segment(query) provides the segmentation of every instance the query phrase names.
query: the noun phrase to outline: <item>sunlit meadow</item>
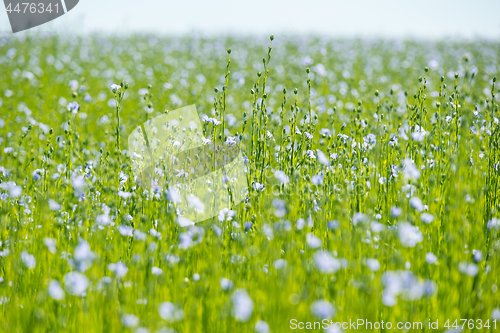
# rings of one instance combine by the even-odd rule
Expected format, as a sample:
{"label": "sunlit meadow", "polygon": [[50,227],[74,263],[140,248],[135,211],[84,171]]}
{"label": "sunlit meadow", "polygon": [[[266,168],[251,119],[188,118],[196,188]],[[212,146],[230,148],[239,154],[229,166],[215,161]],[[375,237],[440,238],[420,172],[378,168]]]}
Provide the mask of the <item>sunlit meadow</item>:
{"label": "sunlit meadow", "polygon": [[[302,322],[365,320],[391,322],[424,322],[439,320],[439,331],[462,328],[461,319],[481,320],[481,332],[500,330],[500,215],[500,142],[498,73],[500,68],[500,46],[493,42],[357,40],[335,40],[320,38],[230,38],[208,39],[196,36],[169,39],[148,35],[125,37],[31,35],[0,37],[0,332],[288,332],[291,319]],[[126,138],[137,126],[158,115],[194,103],[203,122],[205,141],[239,145],[246,159],[248,193],[243,203],[221,210],[219,215],[189,227],[177,225],[178,192],[159,188],[145,189],[134,182]],[[339,332],[335,326],[315,330]]]}

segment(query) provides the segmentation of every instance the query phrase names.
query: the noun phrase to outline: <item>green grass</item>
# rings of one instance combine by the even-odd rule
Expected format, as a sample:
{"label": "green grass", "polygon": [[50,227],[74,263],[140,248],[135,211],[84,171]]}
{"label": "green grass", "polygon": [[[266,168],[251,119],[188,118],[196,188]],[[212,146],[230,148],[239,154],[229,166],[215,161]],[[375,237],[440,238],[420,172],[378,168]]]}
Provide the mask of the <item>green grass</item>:
{"label": "green grass", "polygon": [[[124,332],[146,328],[151,332],[252,332],[268,323],[271,332],[290,332],[290,319],[302,322],[322,321],[314,306],[321,308],[333,322],[365,319],[374,322],[422,322],[427,331],[428,320],[438,321],[441,332],[447,319],[477,319],[500,326],[500,244],[498,232],[500,177],[498,83],[494,83],[500,67],[499,43],[482,41],[460,42],[374,41],[276,37],[270,50],[265,39],[251,38],[204,39],[196,36],[171,39],[145,35],[124,38],[95,36],[66,38],[38,35],[0,37],[0,330],[6,332]],[[209,220],[184,229],[175,224],[175,206],[164,192],[148,192],[134,184],[127,148],[127,135],[137,126],[162,113],[195,103],[199,113],[221,120],[214,138],[220,142],[237,135],[248,164],[249,199],[235,207],[232,221]],[[69,285],[72,275],[88,281],[88,288],[76,290]],[[111,84],[129,84],[123,98],[112,93]],[[75,101],[81,106],[77,113],[67,112],[66,104]],[[124,237],[123,225],[144,233]],[[190,247],[180,240],[194,238]],[[125,200],[118,191],[133,194]],[[119,113],[112,102],[119,99]],[[328,300],[334,311],[321,303]],[[75,287],[86,287],[77,279]]]}

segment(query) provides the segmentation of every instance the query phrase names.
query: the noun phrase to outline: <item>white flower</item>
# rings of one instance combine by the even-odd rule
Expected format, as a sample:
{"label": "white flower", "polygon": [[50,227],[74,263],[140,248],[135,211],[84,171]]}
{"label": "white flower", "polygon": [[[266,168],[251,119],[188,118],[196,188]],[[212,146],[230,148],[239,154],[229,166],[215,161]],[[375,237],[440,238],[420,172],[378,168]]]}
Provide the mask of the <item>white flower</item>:
{"label": "white flower", "polygon": [[21,196],[22,192],[22,188],[19,186],[15,185],[11,187],[9,191],[9,194],[11,198],[16,198],[20,196]]}
{"label": "white flower", "polygon": [[161,268],[154,266],[152,269],[152,274],[155,275],[159,275],[163,272]]}
{"label": "white flower", "polygon": [[461,262],[459,265],[459,271],[462,273],[472,277],[476,276],[479,270],[477,265],[473,263]]}
{"label": "white flower", "polygon": [[418,211],[418,212],[422,212],[424,210],[424,206],[420,198],[416,197],[411,197],[409,201],[411,207]]}
{"label": "white flower", "polygon": [[403,162],[403,169],[402,173],[404,178],[411,180],[418,180],[420,177],[420,172],[415,165],[411,159],[404,159]]}
{"label": "white flower", "polygon": [[367,217],[364,213],[358,212],[356,213],[355,213],[352,219],[352,222],[354,226],[356,226],[361,223],[363,223],[367,221]]}
{"label": "white flower", "polygon": [[418,300],[424,296],[432,296],[437,290],[437,284],[431,280],[422,280],[415,276],[409,271],[399,271],[395,272],[391,271],[387,271],[382,276],[381,281],[385,288],[382,299],[383,303],[387,306],[392,307],[397,303],[397,296],[401,296],[404,300],[411,301]]}
{"label": "white flower", "polygon": [[240,322],[245,322],[249,320],[252,314],[253,310],[253,302],[246,291],[246,290],[242,289],[238,289],[233,293],[232,298],[232,303],[233,305],[232,310],[232,314],[235,319]]}
{"label": "white flower", "polygon": [[25,251],[22,251],[21,254],[21,260],[25,266],[26,268],[31,269],[35,267],[36,265],[36,260],[34,256]]}
{"label": "white flower", "polygon": [[77,176],[73,176],[72,179],[72,185],[75,191],[75,192],[79,193],[83,192],[83,191],[85,184],[85,179],[83,175],[79,175]]}
{"label": "white flower", "polygon": [[232,137],[228,136],[226,139],[226,140],[225,144],[231,146],[235,146],[238,142],[238,137]]}
{"label": "white flower", "polygon": [[500,309],[498,308],[496,308],[492,310],[491,315],[491,319],[496,320],[500,320]]}
{"label": "white flower", "polygon": [[270,329],[269,325],[265,321],[259,320],[256,323],[255,328],[255,332],[258,333],[270,333]]}
{"label": "white flower", "polygon": [[149,230],[151,231],[150,232],[151,236],[152,236],[160,240],[161,240],[162,236],[161,238],[161,233],[157,231],[153,228]]}
{"label": "white flower", "polygon": [[232,289],[234,287],[234,283],[230,280],[226,278],[221,278],[220,281],[221,289],[226,291]]}
{"label": "white flower", "polygon": [[220,210],[218,217],[219,221],[223,222],[226,221],[231,221],[234,216],[236,215],[236,211],[232,210],[230,210],[227,208],[222,208],[224,209]]}
{"label": "white flower", "polygon": [[90,249],[88,242],[82,239],[79,244],[75,248],[73,256],[74,263],[75,263],[78,270],[83,272],[84,271],[91,267],[92,263],[96,256]]}
{"label": "white flower", "polygon": [[333,325],[329,325],[324,331],[326,333],[342,333],[341,329],[337,326]]}
{"label": "white flower", "polygon": [[312,184],[315,185],[319,185],[323,183],[323,177],[322,173],[318,173],[318,174],[312,177],[311,180]]}
{"label": "white flower", "polygon": [[172,187],[168,190],[167,195],[168,199],[175,204],[181,202],[181,196],[179,192],[176,187]]}
{"label": "white flower", "polygon": [[77,272],[70,272],[65,275],[64,280],[65,287],[68,292],[72,295],[77,296],[84,296],[89,284],[88,278],[84,275]]}
{"label": "white flower", "polygon": [[101,214],[96,217],[96,224],[101,225],[107,225],[111,223],[111,221],[110,217],[106,214]]}
{"label": "white flower", "polygon": [[482,252],[479,250],[473,249],[473,253],[474,261],[479,262],[482,260]]}
{"label": "white flower", "polygon": [[125,327],[136,327],[139,323],[139,318],[136,316],[132,314],[123,314],[121,318],[122,325]]}
{"label": "white flower", "polygon": [[363,148],[366,149],[370,150],[375,146],[376,142],[376,136],[373,134],[371,133],[364,137],[363,138]]}
{"label": "white flower", "polygon": [[284,259],[280,259],[274,262],[274,267],[278,270],[286,267],[287,265],[287,261]]}
{"label": "white flower", "polygon": [[320,247],[322,243],[321,239],[320,239],[311,233],[308,233],[306,236],[306,240],[307,244],[310,248],[315,249]]}
{"label": "white flower", "polygon": [[115,263],[111,263],[108,265],[108,269],[113,272],[114,272],[117,277],[122,278],[128,273],[128,269],[124,263],[120,261],[120,262]]}
{"label": "white flower", "polygon": [[305,220],[303,218],[299,218],[296,223],[296,227],[298,230],[302,230],[305,225]]}
{"label": "white flower", "polygon": [[49,206],[50,210],[54,210],[59,211],[61,210],[62,206],[55,201],[51,199],[49,199]]}
{"label": "white flower", "polygon": [[391,216],[395,218],[399,217],[401,215],[402,211],[402,209],[398,207],[393,207],[395,206],[391,207]]}
{"label": "white flower", "polygon": [[307,139],[311,140],[313,137],[313,135],[309,134],[311,133],[305,132],[304,133],[307,138]]}
{"label": "white flower", "polygon": [[394,146],[398,144],[398,137],[396,133],[394,133],[390,135],[391,140],[389,141],[389,145],[392,146]]}
{"label": "white flower", "polygon": [[216,225],[214,225],[216,224],[212,225],[213,232],[218,236],[220,236],[222,233],[222,229]]}
{"label": "white flower", "polygon": [[272,204],[276,209],[274,213],[276,217],[280,218],[284,216],[286,213],[286,205],[284,200],[278,199],[274,199]]}
{"label": "white flower", "polygon": [[258,182],[255,182],[253,185],[255,190],[259,191],[263,191],[264,190],[264,186]]}
{"label": "white flower", "polygon": [[80,105],[75,101],[67,104],[67,110],[75,114],[79,111],[80,107]]}
{"label": "white flower", "polygon": [[176,221],[179,226],[184,227],[190,226],[194,225],[194,221],[193,223],[189,218],[182,216],[178,215],[180,216],[177,216]]}
{"label": "white flower", "polygon": [[55,280],[51,280],[48,287],[48,292],[50,297],[58,301],[64,299],[65,295],[64,291],[61,287],[59,281]]}
{"label": "white flower", "polygon": [[264,224],[262,228],[262,230],[267,239],[270,240],[274,238],[274,233],[272,227],[268,224]]}
{"label": "white flower", "polygon": [[52,238],[46,237],[45,237],[43,241],[44,245],[48,248],[49,252],[53,253],[53,255],[56,251],[56,240]]}
{"label": "white flower", "polygon": [[324,319],[331,318],[335,315],[336,312],[334,306],[329,302],[325,300],[319,300],[312,303],[310,308],[313,315],[320,319]]}
{"label": "white flower", "polygon": [[488,229],[493,229],[494,227],[497,231],[500,225],[500,219],[499,219],[495,217],[488,221],[487,225]]}
{"label": "white flower", "polygon": [[70,80],[69,84],[72,90],[77,90],[79,86],[79,85],[78,81],[73,79],[74,80]]}
{"label": "white flower", "polygon": [[112,84],[111,87],[112,92],[114,93],[118,92],[121,88],[121,86],[116,84]]}
{"label": "white flower", "polygon": [[428,252],[427,254],[426,252],[426,258],[425,256],[426,261],[428,264],[432,264],[436,263],[438,259],[432,252]]}
{"label": "white flower", "polygon": [[127,236],[132,237],[133,235],[134,228],[129,226],[123,225],[119,225],[117,228],[121,235],[123,236]]}
{"label": "white flower", "polygon": [[128,199],[131,195],[132,197],[132,193],[128,192],[120,191],[118,192],[118,196],[119,196],[124,199]]}
{"label": "white flower", "polygon": [[371,271],[375,272],[379,270],[380,268],[380,264],[378,260],[371,258],[366,260],[366,265]]}
{"label": "white flower", "polygon": [[287,184],[289,182],[289,178],[283,171],[279,170],[276,170],[274,174],[276,178],[280,181],[281,184]]}
{"label": "white flower", "polygon": [[329,136],[331,135],[331,131],[329,130],[330,129],[324,128],[320,130],[320,134],[325,136]]}
{"label": "white flower", "polygon": [[411,135],[412,139],[416,141],[421,142],[424,140],[424,135],[419,132],[412,132]]}
{"label": "white flower", "polygon": [[203,213],[205,208],[205,206],[203,202],[197,197],[191,194],[187,197],[187,199],[189,207],[193,208],[197,213]]}
{"label": "white flower", "polygon": [[147,234],[144,233],[139,230],[134,230],[134,238],[139,241],[143,241],[147,239]]}
{"label": "white flower", "polygon": [[418,228],[406,222],[403,222],[398,225],[398,229],[399,239],[403,247],[413,247],[415,246],[423,240],[423,238],[422,234]]}
{"label": "white flower", "polygon": [[169,322],[175,322],[183,319],[184,318],[184,314],[183,310],[176,307],[173,303],[169,302],[164,302],[160,305],[159,310],[159,314],[162,319]]}
{"label": "white flower", "polygon": [[201,276],[197,273],[194,273],[193,275],[193,279],[195,282],[199,281],[200,277]]}
{"label": "white flower", "polygon": [[380,223],[376,221],[372,221],[370,224],[370,228],[374,233],[378,233],[384,230],[385,227],[384,224]]}
{"label": "white flower", "polygon": [[429,224],[430,223],[434,220],[434,216],[431,214],[427,213],[423,213],[422,212],[421,217],[422,222]]}
{"label": "white flower", "polygon": [[313,259],[316,266],[319,271],[328,274],[335,273],[341,268],[341,264],[339,260],[333,257],[329,252],[325,251],[318,251],[314,254]]}

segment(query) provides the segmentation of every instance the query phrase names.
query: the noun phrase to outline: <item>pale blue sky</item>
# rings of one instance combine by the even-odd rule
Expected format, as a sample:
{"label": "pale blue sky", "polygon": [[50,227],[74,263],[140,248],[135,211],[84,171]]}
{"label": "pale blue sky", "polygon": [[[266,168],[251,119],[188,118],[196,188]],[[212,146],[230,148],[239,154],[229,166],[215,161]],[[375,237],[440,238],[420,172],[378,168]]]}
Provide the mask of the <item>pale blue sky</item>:
{"label": "pale blue sky", "polygon": [[[51,23],[32,29],[31,31],[103,32],[107,33],[154,32],[180,34],[196,31],[210,35],[219,34],[293,34],[297,33],[304,34],[314,33],[338,37],[386,37],[391,38],[410,37],[431,39],[449,37],[455,37],[500,39],[500,0],[401,0],[397,1],[385,0],[287,0],[280,1],[264,0],[243,1],[239,0],[184,0],[180,1],[160,0],[80,0],[79,4],[70,12]],[[0,9],[0,32],[10,32],[6,11]]]}

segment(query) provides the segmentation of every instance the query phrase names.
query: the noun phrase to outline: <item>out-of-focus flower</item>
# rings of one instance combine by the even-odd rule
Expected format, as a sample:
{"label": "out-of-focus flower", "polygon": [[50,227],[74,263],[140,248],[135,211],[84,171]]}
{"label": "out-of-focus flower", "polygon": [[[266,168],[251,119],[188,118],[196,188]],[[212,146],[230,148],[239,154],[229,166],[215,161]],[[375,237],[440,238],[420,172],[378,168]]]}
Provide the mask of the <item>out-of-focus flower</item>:
{"label": "out-of-focus flower", "polygon": [[173,303],[169,302],[164,302],[160,304],[159,309],[159,314],[162,319],[168,322],[174,322],[182,320],[184,317],[184,313],[182,309],[176,307]]}
{"label": "out-of-focus flower", "polygon": [[331,318],[335,315],[336,311],[334,306],[329,302],[325,300],[317,300],[310,305],[311,313],[316,317],[320,319],[326,319]]}
{"label": "out-of-focus flower", "polygon": [[59,301],[60,300],[64,299],[65,295],[64,291],[61,287],[59,281],[55,280],[51,280],[49,284],[48,289],[49,296],[55,300]]}
{"label": "out-of-focus flower", "polygon": [[403,247],[413,247],[417,244],[421,242],[423,238],[422,234],[418,228],[406,222],[403,222],[398,225],[398,229],[399,239]]}
{"label": "out-of-focus flower", "polygon": [[245,322],[249,320],[252,314],[253,310],[253,301],[249,296],[246,290],[242,289],[238,289],[233,293],[231,298],[232,300],[232,314],[235,319],[240,322]]}
{"label": "out-of-focus flower", "polygon": [[222,290],[226,291],[232,289],[234,287],[234,283],[230,280],[226,278],[221,278],[220,281],[220,285]]}
{"label": "out-of-focus flower", "polygon": [[117,277],[122,278],[128,273],[128,269],[124,263],[122,262],[119,262],[115,263],[111,263],[108,265],[108,269],[113,272],[114,272]]}
{"label": "out-of-focus flower", "polygon": [[139,318],[136,316],[132,314],[124,314],[123,316],[122,314],[121,321],[123,326],[128,328],[132,327],[136,327],[139,323]]}
{"label": "out-of-focus flower", "polygon": [[116,84],[112,84],[111,87],[111,91],[114,93],[116,93],[120,91],[121,90],[121,86]]}
{"label": "out-of-focus flower", "polygon": [[80,105],[75,101],[74,101],[67,104],[67,110],[75,114],[79,111],[80,107]]}
{"label": "out-of-focus flower", "polygon": [[36,265],[36,260],[34,256],[25,251],[22,251],[21,254],[21,260],[25,267],[29,269],[31,269],[35,267]]}
{"label": "out-of-focus flower", "polygon": [[341,265],[340,261],[332,256],[329,252],[325,251],[318,251],[314,254],[313,259],[317,269],[321,272],[328,274],[336,273],[341,267]]}
{"label": "out-of-focus flower", "polygon": [[65,275],[64,280],[65,287],[68,293],[75,296],[85,296],[89,283],[88,278],[84,275],[77,272],[70,272]]}

